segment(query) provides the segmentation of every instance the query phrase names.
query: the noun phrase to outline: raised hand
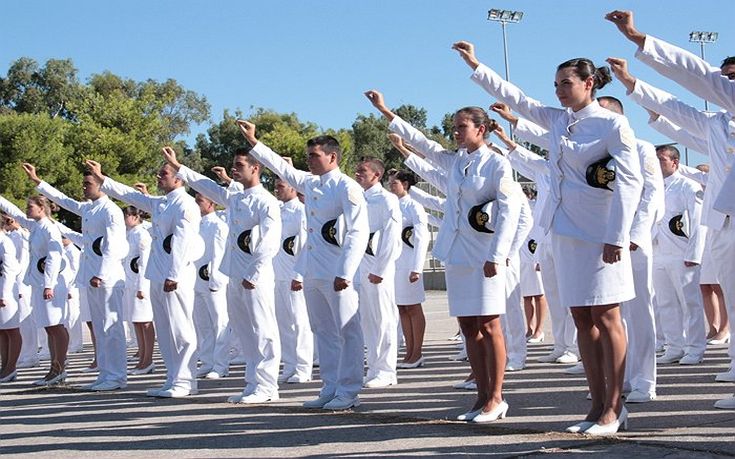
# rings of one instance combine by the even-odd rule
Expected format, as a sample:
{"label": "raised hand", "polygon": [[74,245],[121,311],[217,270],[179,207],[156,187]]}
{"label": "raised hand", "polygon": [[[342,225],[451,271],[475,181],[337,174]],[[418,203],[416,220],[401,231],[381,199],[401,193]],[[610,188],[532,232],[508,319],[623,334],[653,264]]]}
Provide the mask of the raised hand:
{"label": "raised hand", "polygon": [[500,102],[496,102],[489,107],[490,110],[498,114],[502,118],[515,126],[519,118],[512,114],[511,110],[507,104]]}
{"label": "raised hand", "polygon": [[138,182],[133,185],[133,188],[142,193],[142,194],[149,195],[149,192],[146,184],[141,182]]}
{"label": "raised hand", "polygon": [[412,154],[410,150],[406,146],[402,138],[395,133],[391,133],[387,135],[389,139],[395,148],[401,153],[404,158],[408,158]]}
{"label": "raised hand", "polygon": [[221,166],[215,166],[211,168],[211,171],[217,176],[220,181],[226,184],[229,184],[232,180],[228,175],[225,168]]}
{"label": "raised hand", "polygon": [[85,163],[88,171],[96,178],[100,181],[104,181],[105,177],[102,173],[102,169],[100,163],[93,160],[86,160]]}
{"label": "raised hand", "polygon": [[374,107],[379,111],[391,122],[396,115],[391,111],[386,106],[383,94],[376,90],[367,90],[364,94]]}
{"label": "raised hand", "polygon": [[177,154],[173,148],[169,146],[164,146],[162,149],[162,154],[166,162],[171,166],[178,171],[181,166],[177,158]]}
{"label": "raised hand", "polygon": [[613,23],[624,36],[635,43],[640,47],[643,46],[645,39],[645,34],[641,33],[635,28],[632,11],[615,10],[605,15],[605,19]]}
{"label": "raised hand", "polygon": [[648,112],[649,116],[649,122],[654,122],[658,120],[660,116],[661,115],[649,109],[644,107],[647,112]]}
{"label": "raised hand", "polygon": [[452,44],[452,49],[456,50],[459,54],[462,59],[474,70],[479,66],[480,61],[476,58],[473,44],[469,42],[465,41],[460,41]]}
{"label": "raised hand", "polygon": [[626,59],[618,58],[611,57],[605,60],[610,66],[614,74],[629,91],[633,90],[635,85],[636,79],[629,73]]}
{"label": "raised hand", "polygon": [[41,180],[37,175],[35,166],[30,163],[24,163],[23,162],[22,167],[24,171],[28,176],[30,180],[37,184],[41,184]]}
{"label": "raised hand", "polygon": [[254,146],[259,142],[255,136],[256,128],[255,124],[245,120],[239,119],[236,122],[246,140],[252,145],[250,146]]}

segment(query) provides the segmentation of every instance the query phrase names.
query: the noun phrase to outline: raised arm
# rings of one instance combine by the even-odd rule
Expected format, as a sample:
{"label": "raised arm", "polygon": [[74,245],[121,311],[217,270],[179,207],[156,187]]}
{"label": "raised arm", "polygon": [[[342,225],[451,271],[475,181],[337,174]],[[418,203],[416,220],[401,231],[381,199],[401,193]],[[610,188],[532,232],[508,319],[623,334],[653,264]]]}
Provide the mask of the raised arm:
{"label": "raised arm", "polygon": [[434,196],[423,190],[413,185],[409,190],[410,196],[423,207],[439,212],[444,212],[445,199],[438,196]]}
{"label": "raised arm", "polygon": [[69,211],[77,215],[81,215],[82,203],[70,198],[69,197],[38,177],[35,166],[30,163],[23,163],[22,167],[30,180],[35,183],[38,191],[52,201]]}
{"label": "raised arm", "polygon": [[256,131],[256,127],[254,124],[244,120],[237,120],[238,127],[245,138],[252,147],[250,154],[301,193],[305,193],[305,184],[307,179],[310,174],[306,172],[298,170],[289,162],[284,158],[274,152],[267,146],[258,140],[255,135]]}
{"label": "raised arm", "polygon": [[709,149],[709,143],[703,138],[692,135],[692,134],[674,123],[665,117],[649,111],[651,115],[649,119],[649,126],[670,139],[688,148],[703,154],[708,155]]}
{"label": "raised arm", "polygon": [[0,210],[6,213],[16,220],[21,226],[30,231],[37,224],[34,220],[27,218],[26,214],[22,211],[17,206],[0,195]]}
{"label": "raised arm", "polygon": [[84,239],[82,234],[70,228],[66,225],[61,222],[57,221],[55,223],[62,235],[64,237],[70,240],[74,244],[81,248],[85,247]]}
{"label": "raised arm", "polygon": [[505,144],[509,151],[507,158],[513,168],[521,174],[535,181],[539,181],[539,176],[544,175],[548,176],[549,172],[549,168],[548,161],[542,157],[529,151],[508,137],[499,125],[494,132],[499,139]]}
{"label": "raised arm", "polygon": [[121,200],[144,211],[152,214],[155,203],[155,199],[133,188],[118,182],[102,174],[101,166],[98,162],[88,159],[85,163],[92,175],[102,182],[101,190],[114,198]]}
{"label": "raised arm", "polygon": [[447,178],[445,173],[433,167],[425,160],[415,155],[411,155],[404,160],[404,164],[410,169],[440,191],[441,193],[446,194],[447,186]]}
{"label": "raised arm", "polygon": [[534,123],[525,119],[514,116],[507,105],[500,102],[496,102],[488,108],[513,125],[513,134],[520,139],[544,149],[549,150],[550,148],[549,131]]}
{"label": "raised arm", "polygon": [[696,168],[688,166],[684,164],[679,164],[678,168],[678,172],[683,175],[683,176],[693,180],[703,186],[706,186],[708,181],[709,173]]}
{"label": "raised arm", "polygon": [[459,41],[452,46],[473,71],[471,79],[480,86],[493,97],[499,99],[521,115],[546,129],[550,129],[557,117],[561,116],[564,112],[563,110],[547,107],[538,101],[527,96],[516,86],[500,77],[497,73],[477,60],[473,44],[465,41]]}

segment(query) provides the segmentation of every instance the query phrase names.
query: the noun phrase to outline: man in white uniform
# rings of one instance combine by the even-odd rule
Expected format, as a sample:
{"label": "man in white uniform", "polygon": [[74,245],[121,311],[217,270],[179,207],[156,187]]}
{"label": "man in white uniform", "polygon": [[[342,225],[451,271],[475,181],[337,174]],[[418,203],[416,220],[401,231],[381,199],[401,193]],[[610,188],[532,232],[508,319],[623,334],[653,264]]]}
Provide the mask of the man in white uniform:
{"label": "man in white uniform", "polygon": [[395,300],[395,263],[400,254],[402,215],[397,197],[383,188],[380,181],[385,171],[382,161],[376,158],[363,158],[356,168],[355,179],[363,189],[367,204],[370,236],[368,245],[359,268],[359,305],[367,356],[368,369],[364,385],[368,388],[386,387],[397,383],[396,369],[398,349],[396,330],[398,326],[398,312]]}
{"label": "man in white uniform", "polygon": [[260,179],[261,164],[244,149],[236,150],[233,157],[232,174],[233,180],[228,188],[224,188],[212,180],[180,164],[173,149],[167,147],[163,150],[165,159],[191,187],[215,202],[226,207],[228,224],[230,228],[226,258],[221,267],[230,278],[227,299],[230,321],[233,331],[239,339],[246,362],[245,387],[241,393],[228,398],[229,403],[256,404],[279,400],[277,381],[281,351],[275,312],[275,276],[273,266],[273,258],[277,253],[281,235],[281,223],[278,201],[262,185]]}
{"label": "man in white uniform", "polygon": [[125,234],[125,226],[122,210],[108,198],[101,188],[101,180],[88,171],[84,173],[82,185],[84,197],[89,201],[80,202],[70,198],[39,178],[33,165],[27,163],[22,166],[31,180],[37,184],[38,191],[52,201],[82,218],[82,234],[84,247],[77,275],[77,286],[87,289],[87,300],[90,308],[97,346],[97,360],[99,372],[96,381],[86,386],[85,389],[96,391],[105,391],[125,388],[127,383],[127,370],[126,347],[122,305],[125,274],[122,265],[122,261],[128,250]]}
{"label": "man in white uniform", "polygon": [[197,333],[199,368],[196,376],[208,379],[218,379],[227,375],[229,371],[229,353],[230,331],[226,294],[229,278],[220,269],[225,253],[229,230],[227,224],[216,213],[216,203],[198,192],[194,198],[201,212],[200,235],[205,245],[204,255],[196,262],[197,274],[195,287],[194,322]]}
{"label": "man in white uniform", "polygon": [[[175,176],[175,170],[164,164],[159,170],[157,176],[158,189],[165,193],[163,197],[148,195],[103,175],[99,163],[89,160],[85,163],[99,180],[103,180],[102,191],[150,214],[152,219],[152,247],[145,275],[151,282],[150,292],[159,347],[167,372],[167,376],[163,386],[147,390],[147,396],[178,398],[198,393],[196,377],[196,334],[193,323],[193,308],[196,268],[194,261],[201,257],[204,247],[198,232],[201,216],[193,197],[186,193],[183,181]],[[119,240],[125,240],[124,233]]]}
{"label": "man in white uniform", "polygon": [[[253,147],[251,154],[304,195],[307,215],[307,236],[306,249],[296,268],[304,277],[304,291],[312,329],[316,336],[323,385],[318,398],[303,403],[306,408],[322,408],[328,410],[343,410],[358,406],[363,374],[363,339],[358,308],[358,300],[353,281],[369,238],[367,208],[360,186],[339,170],[341,152],[338,141],[330,136],[320,136],[307,141],[307,163],[312,173],[299,171],[256,139],[254,124],[239,119],[238,124],[245,137]],[[346,233],[340,239],[335,221],[341,216]]]}

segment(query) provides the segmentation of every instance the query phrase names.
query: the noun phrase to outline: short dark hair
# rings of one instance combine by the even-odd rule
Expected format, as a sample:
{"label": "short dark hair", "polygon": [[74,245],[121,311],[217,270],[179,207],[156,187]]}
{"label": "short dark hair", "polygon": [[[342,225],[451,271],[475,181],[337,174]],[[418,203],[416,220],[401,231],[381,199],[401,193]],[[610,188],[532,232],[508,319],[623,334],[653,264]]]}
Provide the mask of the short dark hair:
{"label": "short dark hair", "polygon": [[373,171],[377,173],[382,177],[385,173],[385,166],[383,162],[379,158],[371,156],[365,156],[360,159],[359,164],[367,164]]}
{"label": "short dark hair", "polygon": [[306,144],[307,148],[316,147],[320,147],[325,153],[330,154],[335,154],[337,158],[337,163],[341,162],[342,156],[342,151],[339,143],[337,139],[330,135],[323,135],[315,137],[308,140]]}
{"label": "short dark hair", "polygon": [[252,166],[257,166],[262,169],[261,163],[254,157],[249,152],[253,149],[250,147],[239,147],[235,149],[233,156],[241,156],[245,158],[246,162]]}
{"label": "short dark hair", "polygon": [[735,64],[735,56],[730,56],[723,59],[723,60],[720,67],[721,68],[726,66]]}
{"label": "short dark hair", "polygon": [[404,170],[399,170],[392,175],[392,178],[401,182],[405,182],[409,185],[406,188],[407,191],[410,187],[414,186],[417,182],[416,176],[411,172]]}
{"label": "short dark hair", "polygon": [[146,219],[150,217],[148,213],[139,209],[139,208],[132,206],[127,206],[123,208],[123,214],[126,216],[134,216],[138,217],[142,220]]}
{"label": "short dark hair", "polygon": [[622,102],[618,98],[611,96],[601,96],[597,98],[597,102],[605,102],[612,107],[610,107],[611,111],[618,113],[622,115],[624,114],[624,110]]}
{"label": "short dark hair", "polygon": [[680,161],[680,153],[678,149],[674,145],[668,144],[656,146],[656,153],[662,152],[666,152],[668,156],[671,160],[675,160]]}
{"label": "short dark hair", "polygon": [[585,58],[573,58],[558,65],[557,71],[571,67],[580,79],[585,80],[590,77],[594,77],[594,82],[592,90],[592,95],[594,95],[597,89],[600,89],[613,80],[609,68],[605,66],[601,67],[595,67],[594,63],[589,59]]}

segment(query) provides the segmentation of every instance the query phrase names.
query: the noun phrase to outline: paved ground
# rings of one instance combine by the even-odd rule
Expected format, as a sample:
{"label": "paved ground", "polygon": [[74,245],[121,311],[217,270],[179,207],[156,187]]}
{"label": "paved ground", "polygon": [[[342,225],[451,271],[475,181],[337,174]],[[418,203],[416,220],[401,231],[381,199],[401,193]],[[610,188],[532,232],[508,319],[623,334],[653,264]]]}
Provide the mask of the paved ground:
{"label": "paved ground", "polygon": [[398,386],[366,391],[360,396],[364,404],[353,412],[335,413],[305,410],[299,405],[316,394],[319,383],[283,386],[280,402],[254,407],[235,406],[222,402],[229,396],[242,390],[243,367],[235,366],[228,379],[200,382],[200,395],[183,399],[154,399],[143,396],[145,388],[163,383],[162,369],[151,375],[132,377],[126,390],[110,393],[86,393],[74,388],[94,379],[77,371],[89,362],[90,352],[70,355],[70,377],[64,386],[48,389],[34,389],[29,383],[45,374],[46,368],[25,370],[17,382],[0,386],[0,454],[6,457],[38,455],[67,458],[88,457],[264,457],[309,456],[352,457],[391,456],[584,456],[594,453],[617,457],[735,457],[735,411],[714,410],[712,403],[735,392],[735,384],[713,382],[715,373],[727,369],[726,347],[709,347],[704,363],[695,367],[663,366],[659,372],[659,399],[644,405],[629,405],[631,429],[607,440],[562,433],[564,427],[579,420],[587,407],[584,377],[564,375],[562,365],[536,363],[535,358],[550,351],[550,344],[529,347],[529,364],[526,370],[506,375],[505,396],[510,405],[509,418],[487,425],[471,425],[451,420],[473,403],[473,393],[451,389],[451,384],[463,378],[469,369],[467,363],[448,360],[456,351],[455,344],[446,339],[456,331],[456,324],[447,317],[444,292],[431,292],[425,307],[429,324],[425,352],[428,358],[426,367],[413,370],[400,370]]}

